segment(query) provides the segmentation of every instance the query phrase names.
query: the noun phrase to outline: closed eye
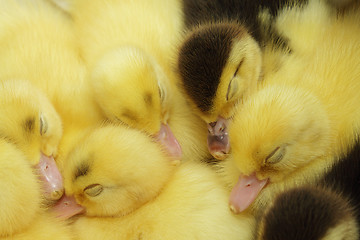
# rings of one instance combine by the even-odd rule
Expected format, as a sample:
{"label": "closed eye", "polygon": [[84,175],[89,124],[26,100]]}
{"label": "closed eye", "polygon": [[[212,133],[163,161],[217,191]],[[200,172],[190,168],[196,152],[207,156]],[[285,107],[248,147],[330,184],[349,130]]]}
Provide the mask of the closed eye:
{"label": "closed eye", "polygon": [[234,74],[233,76],[234,78],[237,74],[240,68],[244,61],[244,57],[240,62],[236,69]]}
{"label": "closed eye", "polygon": [[48,129],[48,125],[46,120],[43,114],[40,114],[40,135],[44,135],[47,131]]}
{"label": "closed eye", "polygon": [[84,188],[84,193],[91,197],[94,197],[99,195],[103,192],[104,188],[101,184],[92,184]]}
{"label": "closed eye", "polygon": [[286,146],[277,146],[265,159],[265,163],[274,164],[280,162],[283,158],[286,152]]}

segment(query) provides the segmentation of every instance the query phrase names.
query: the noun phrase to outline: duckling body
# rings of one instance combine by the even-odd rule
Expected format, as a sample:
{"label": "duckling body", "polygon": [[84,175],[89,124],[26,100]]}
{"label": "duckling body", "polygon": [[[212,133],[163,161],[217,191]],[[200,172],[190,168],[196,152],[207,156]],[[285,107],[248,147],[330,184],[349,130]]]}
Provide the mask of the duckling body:
{"label": "duckling body", "polygon": [[[249,215],[236,216],[231,213],[225,204],[227,200],[227,193],[217,175],[205,165],[191,161],[185,162],[179,165],[179,161],[168,157],[151,138],[136,130],[127,128],[123,126],[106,126],[92,132],[70,153],[69,164],[65,170],[65,187],[68,195],[74,195],[78,203],[86,208],[85,215],[79,217],[73,225],[74,231],[79,239],[97,239],[101,238],[124,239],[234,239],[251,237],[253,220]],[[99,139],[106,139],[98,145]]]}
{"label": "duckling body", "polygon": [[107,118],[114,122],[120,122],[132,127],[146,132],[152,135],[161,142],[170,153],[176,157],[187,156],[198,156],[193,159],[202,159],[208,157],[205,140],[207,135],[199,129],[206,131],[206,127],[187,104],[177,87],[178,77],[174,69],[175,48],[182,28],[182,18],[178,0],[164,2],[155,0],[145,2],[141,1],[133,1],[129,2],[105,0],[88,2],[89,1],[72,1],[72,9],[70,13],[74,20],[75,30],[81,46],[81,53],[87,64],[89,71],[88,78],[93,88],[93,93],[98,104]]}
{"label": "duckling body", "polygon": [[1,197],[0,201],[1,205],[0,218],[0,239],[48,239],[49,235],[58,240],[72,240],[70,230],[63,222],[57,220],[50,214],[45,212],[45,209],[41,208],[41,187],[33,170],[27,158],[17,146],[1,138],[0,143],[1,154],[0,159],[1,168],[0,171],[0,180]]}
{"label": "duckling body", "polygon": [[74,231],[81,236],[79,239],[97,239],[105,237],[115,239],[135,239],[139,238],[150,239],[234,239],[242,238],[245,239],[250,239],[253,225],[251,216],[239,216],[231,215],[231,213],[226,205],[227,199],[227,194],[214,179],[216,177],[211,171],[197,164],[188,163],[184,163],[170,180],[169,184],[165,187],[157,198],[131,213],[127,215],[116,218],[112,217],[81,217],[74,225]]}
{"label": "duckling body", "polygon": [[300,187],[288,190],[280,194],[276,198],[270,205],[260,220],[258,230],[258,239],[282,239],[286,238],[297,239],[324,239],[328,240],[339,239],[359,239],[360,213],[359,209],[360,197],[360,193],[357,184],[360,180],[360,146],[358,141],[347,155],[340,157],[318,182],[313,185]]}
{"label": "duckling body", "polygon": [[[290,187],[300,185],[306,181],[315,181],[321,177],[326,169],[332,166],[334,157],[347,153],[354,143],[354,134],[359,128],[360,113],[357,106],[360,97],[358,80],[360,76],[359,66],[360,62],[356,56],[360,48],[359,42],[360,30],[358,26],[359,14],[355,11],[351,11],[340,17],[336,17],[335,13],[330,11],[319,1],[313,1],[303,10],[295,8],[290,11],[291,23],[298,21],[298,33],[303,33],[307,31],[319,34],[312,34],[313,41],[307,41],[305,36],[304,41],[312,51],[307,52],[293,32],[288,43],[294,48],[294,52],[284,63],[278,72],[265,78],[264,83],[259,86],[260,90],[248,101],[244,104],[234,118],[231,130],[233,146],[232,159],[224,164],[227,181],[234,187],[230,199],[231,203],[235,212],[244,211],[250,204],[255,211],[260,206],[267,203],[272,192],[281,191]],[[305,16],[317,22],[312,26],[305,24],[303,30],[300,22]],[[282,21],[283,26],[291,26]]]}

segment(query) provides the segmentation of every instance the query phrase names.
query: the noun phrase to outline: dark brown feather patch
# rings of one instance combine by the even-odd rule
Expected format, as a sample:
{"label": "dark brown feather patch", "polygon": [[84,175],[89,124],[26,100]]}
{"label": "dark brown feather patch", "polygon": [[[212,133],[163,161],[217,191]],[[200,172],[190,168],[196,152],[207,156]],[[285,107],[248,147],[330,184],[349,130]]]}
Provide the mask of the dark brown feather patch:
{"label": "dark brown feather patch", "polygon": [[30,117],[26,119],[23,125],[23,127],[25,130],[25,132],[30,133],[32,133],[34,129],[35,125],[35,119],[34,117]]}
{"label": "dark brown feather patch", "polygon": [[85,176],[89,173],[90,167],[89,163],[88,162],[90,161],[84,161],[79,165],[78,165],[75,171],[74,176],[74,182],[78,177]]}
{"label": "dark brown feather patch", "polygon": [[234,38],[240,38],[247,33],[246,29],[235,23],[220,23],[202,26],[201,28],[195,28],[183,44],[180,50],[178,62],[178,66],[183,85],[187,95],[190,97],[201,111],[207,112],[211,109],[213,102],[223,69],[229,56]]}

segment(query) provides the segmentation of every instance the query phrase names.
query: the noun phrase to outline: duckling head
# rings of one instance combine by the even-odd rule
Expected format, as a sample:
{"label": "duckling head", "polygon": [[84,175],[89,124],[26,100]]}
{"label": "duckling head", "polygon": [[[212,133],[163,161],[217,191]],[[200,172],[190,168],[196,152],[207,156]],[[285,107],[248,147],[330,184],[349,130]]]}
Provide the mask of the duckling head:
{"label": "duckling head", "polygon": [[214,23],[201,25],[193,29],[185,39],[179,51],[178,66],[184,91],[200,116],[208,125],[209,134],[208,137],[208,145],[210,153],[216,158],[220,159],[224,159],[227,155],[230,149],[228,134],[228,121],[233,115],[236,109],[236,105],[249,95],[255,90],[259,79],[261,70],[261,52],[257,43],[242,25],[237,23],[225,23]]}
{"label": "duckling head", "polygon": [[153,58],[139,48],[127,46],[129,47],[124,46],[113,50],[104,55],[97,63],[92,71],[91,80],[96,100],[101,108],[109,119],[115,122],[120,122],[145,132],[153,136],[167,148],[169,153],[176,158],[180,158],[182,153],[180,145],[169,127],[167,123],[170,115],[170,111],[169,107],[171,100],[170,87],[168,84],[168,80],[160,67]]}
{"label": "duckling head", "polygon": [[8,236],[21,231],[29,226],[36,215],[41,205],[40,201],[41,197],[40,191],[40,187],[31,167],[24,154],[14,145],[8,142],[4,139],[0,137],[0,166],[1,164],[0,173],[0,189],[1,193],[0,202],[1,207],[0,212],[0,238]]}
{"label": "duckling head", "polygon": [[67,195],[74,196],[77,202],[86,209],[86,215],[99,217],[112,216],[120,216],[125,215],[135,210],[144,204],[156,197],[164,186],[169,180],[180,161],[169,157],[162,149],[160,145],[149,136],[140,131],[120,125],[121,126],[106,126],[93,131],[71,151],[64,169],[65,189]]}
{"label": "duckling head", "polygon": [[358,224],[353,210],[354,208],[346,196],[331,189],[318,187],[306,186],[304,187],[294,188],[279,194],[264,212],[258,224],[256,240],[294,239],[320,239],[324,240],[339,239],[359,239],[359,235]]}
{"label": "duckling head", "polygon": [[305,90],[283,86],[269,86],[262,89],[241,107],[240,111],[236,113],[230,128],[232,152],[229,162],[225,168],[233,168],[224,171],[229,172],[233,188],[230,197],[230,204],[233,212],[240,212],[246,209],[256,198],[262,189],[267,185],[287,182],[292,177],[318,159],[330,152],[331,140],[330,123],[322,105],[315,97]]}
{"label": "duckling head", "polygon": [[26,81],[18,80],[7,80],[0,83],[0,95],[2,96],[0,100],[1,111],[0,118],[0,136],[10,142],[16,145],[25,155],[31,165],[37,168],[40,178],[44,184],[44,190],[45,198],[52,200],[57,200],[63,195],[63,185],[61,176],[54,160],[57,153],[57,147],[62,135],[62,124],[59,116],[50,102],[44,94],[39,90]]}

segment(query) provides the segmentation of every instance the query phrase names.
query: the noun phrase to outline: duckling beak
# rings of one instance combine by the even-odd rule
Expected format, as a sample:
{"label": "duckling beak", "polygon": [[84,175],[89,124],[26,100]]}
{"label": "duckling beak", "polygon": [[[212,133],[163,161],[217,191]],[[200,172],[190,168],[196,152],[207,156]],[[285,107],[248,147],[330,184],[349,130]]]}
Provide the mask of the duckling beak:
{"label": "duckling beak", "polygon": [[182,156],[182,149],[179,143],[170,128],[167,124],[161,124],[160,130],[155,136],[155,137],[162,145],[167,151],[170,156],[177,160],[180,160]]}
{"label": "duckling beak", "polygon": [[230,195],[230,201],[229,199],[230,208],[233,212],[237,214],[247,209],[250,204],[253,203],[256,198],[262,189],[264,188],[268,181],[268,179],[260,180],[256,177],[255,173],[254,173],[249,176],[242,175],[239,177],[239,181],[237,183],[233,188]]}
{"label": "duckling beak", "polygon": [[57,200],[61,198],[64,192],[63,181],[62,175],[60,173],[53,157],[49,157],[41,153],[40,160],[40,161],[36,166],[37,172],[38,170],[39,177],[43,185],[44,195],[47,200]]}
{"label": "duckling beak", "polygon": [[209,151],[213,157],[217,159],[222,160],[226,158],[230,150],[230,145],[227,128],[228,130],[228,120],[223,118],[219,116],[216,122],[209,123],[208,126],[208,133],[207,142]]}
{"label": "duckling beak", "polygon": [[56,203],[52,209],[53,212],[55,213],[56,217],[62,220],[65,220],[70,218],[73,216],[83,213],[85,210],[85,208],[78,204],[73,196],[62,195],[64,196]]}

